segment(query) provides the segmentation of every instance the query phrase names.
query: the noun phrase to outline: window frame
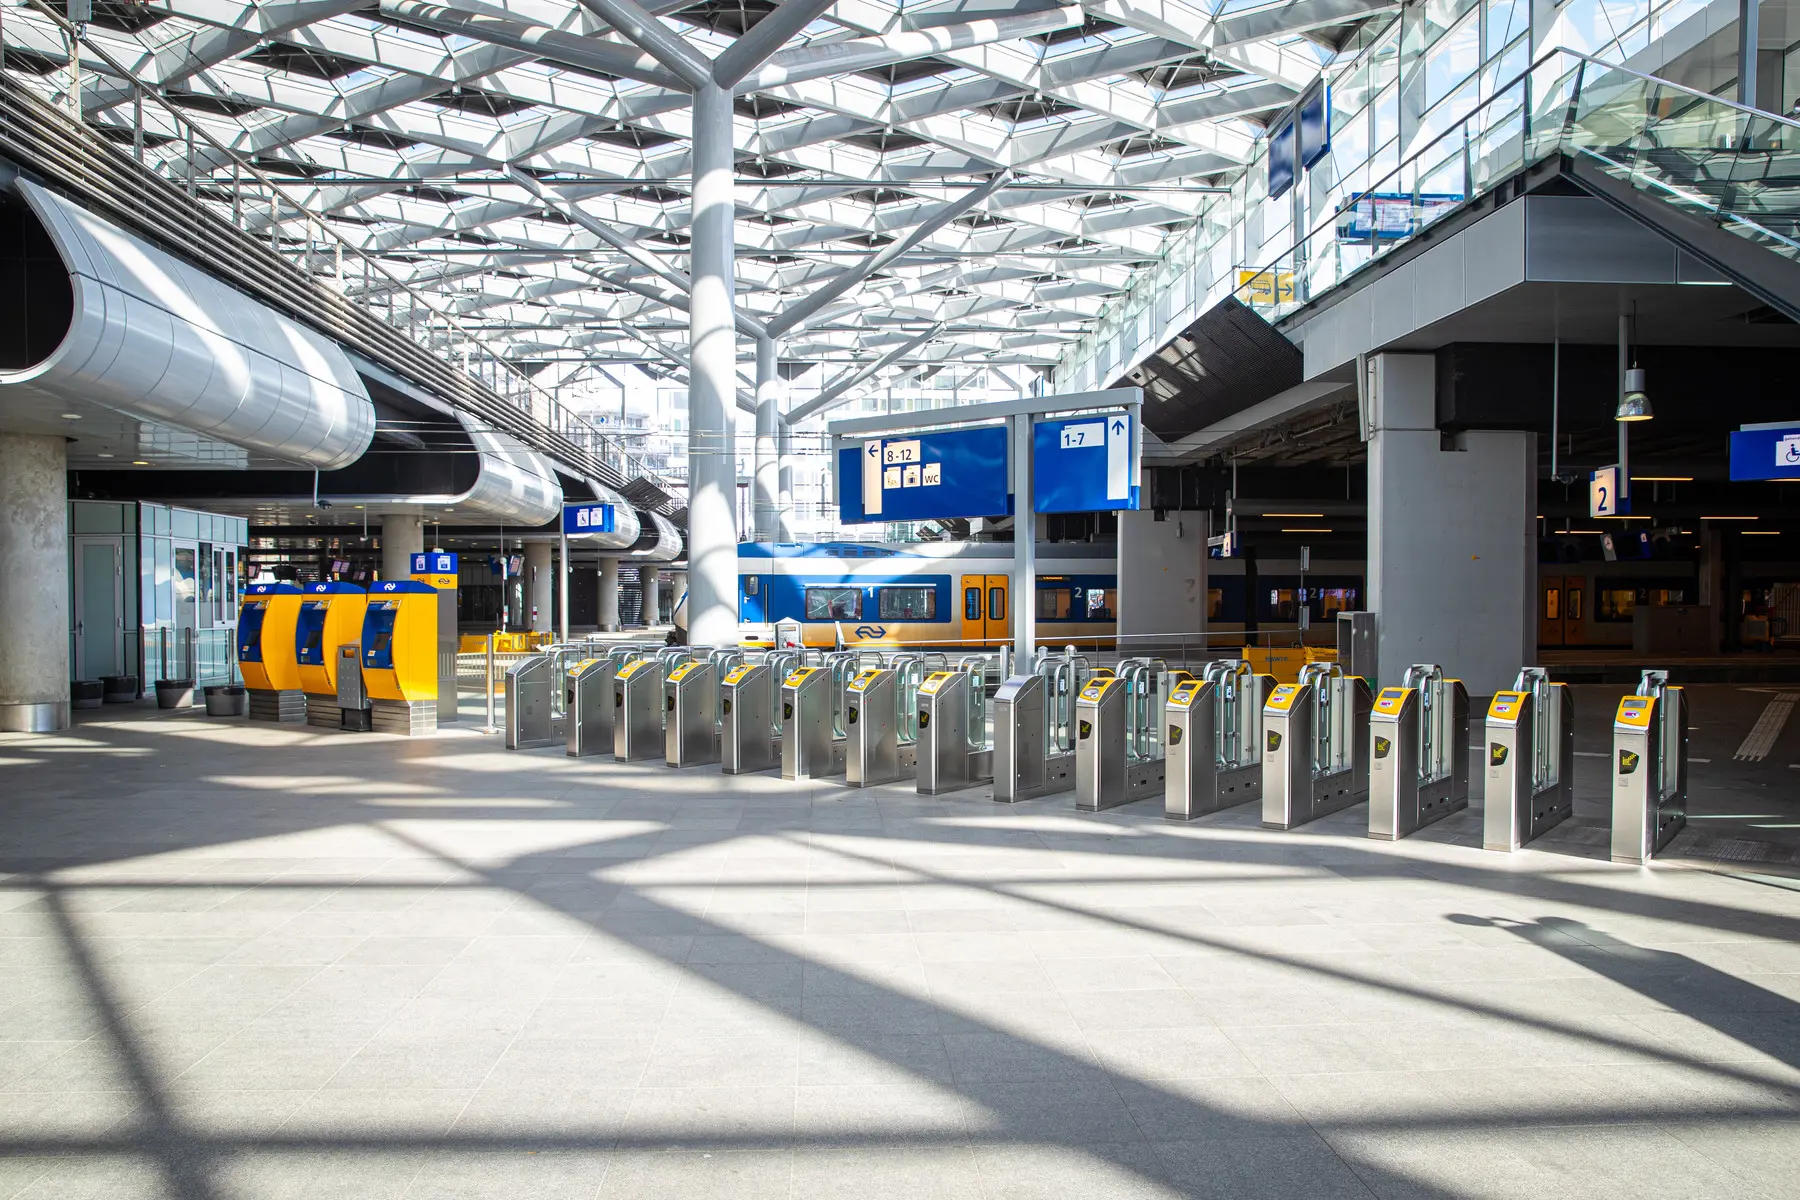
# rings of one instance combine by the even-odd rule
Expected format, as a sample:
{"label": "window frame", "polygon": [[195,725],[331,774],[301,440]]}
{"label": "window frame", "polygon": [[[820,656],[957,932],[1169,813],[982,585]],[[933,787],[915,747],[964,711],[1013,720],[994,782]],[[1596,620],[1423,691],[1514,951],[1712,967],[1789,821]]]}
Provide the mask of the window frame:
{"label": "window frame", "polygon": [[[934,622],[938,619],[936,613],[937,588],[929,584],[918,585],[898,584],[878,587],[876,591],[877,619],[885,622],[890,621]],[[923,615],[890,615],[886,607],[890,593],[919,593],[925,600]]]}
{"label": "window frame", "polygon": [[[803,620],[811,622],[830,622],[848,620],[861,620],[863,593],[862,588],[852,585],[804,585],[802,599]],[[847,594],[854,597],[854,611],[848,615],[836,615],[831,612],[832,603],[827,601],[825,616],[813,616],[813,593]]]}

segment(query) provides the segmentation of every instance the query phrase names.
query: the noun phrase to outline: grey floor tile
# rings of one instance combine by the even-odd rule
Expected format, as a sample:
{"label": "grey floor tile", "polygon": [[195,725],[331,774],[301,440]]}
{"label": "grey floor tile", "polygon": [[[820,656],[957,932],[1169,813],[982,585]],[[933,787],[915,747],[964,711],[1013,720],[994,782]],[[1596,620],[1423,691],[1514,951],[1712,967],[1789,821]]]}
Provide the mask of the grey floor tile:
{"label": "grey floor tile", "polygon": [[1282,1137],[1190,1140],[1158,1142],[1155,1147],[1171,1181],[1187,1195],[1230,1197],[1240,1200],[1262,1197],[1278,1200],[1302,1196],[1317,1200],[1336,1198],[1363,1200],[1373,1194],[1354,1171],[1322,1140],[1309,1132]]}
{"label": "grey floor tile", "polygon": [[796,1200],[838,1200],[849,1195],[863,1200],[919,1200],[920,1196],[938,1200],[981,1200],[984,1196],[980,1169],[973,1151],[963,1146],[920,1148],[865,1147],[852,1150],[797,1150],[792,1157],[791,1195]]}
{"label": "grey floor tile", "polygon": [[1078,1145],[1027,1142],[1017,1143],[977,1144],[973,1152],[980,1169],[984,1194],[994,1200],[1063,1200],[1081,1195],[1121,1200],[1168,1200],[1189,1194],[1172,1182],[1154,1148],[1141,1140],[1117,1143],[1089,1143]]}
{"label": "grey floor tile", "polygon": [[598,1194],[604,1200],[665,1200],[676,1195],[694,1200],[787,1200],[794,1180],[793,1154],[786,1150],[771,1151],[705,1152],[632,1152],[613,1156]]}

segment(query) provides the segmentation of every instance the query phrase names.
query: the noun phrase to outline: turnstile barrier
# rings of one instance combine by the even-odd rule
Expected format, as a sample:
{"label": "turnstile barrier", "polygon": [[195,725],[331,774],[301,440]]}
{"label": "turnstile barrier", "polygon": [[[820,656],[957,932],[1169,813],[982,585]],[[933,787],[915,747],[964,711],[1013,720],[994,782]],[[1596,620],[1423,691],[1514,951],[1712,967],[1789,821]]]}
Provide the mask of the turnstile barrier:
{"label": "turnstile barrier", "polygon": [[1247,661],[1223,660],[1204,665],[1201,679],[1183,679],[1175,685],[1165,706],[1166,734],[1165,818],[1185,821],[1261,798],[1261,780],[1262,708],[1275,681],[1272,676],[1255,674]]}
{"label": "turnstile barrier", "polygon": [[845,783],[852,787],[874,786],[899,780],[916,765],[917,743],[900,739],[899,720],[901,701],[898,674],[890,667],[864,668],[847,682],[845,697]]}
{"label": "turnstile barrier", "polygon": [[781,775],[786,781],[834,776],[844,770],[845,741],[834,735],[833,717],[836,704],[835,672],[829,666],[800,666],[789,672],[781,684]]}
{"label": "turnstile barrier", "polygon": [[569,669],[567,679],[565,753],[571,757],[589,757],[613,752],[612,727],[614,667],[611,659],[596,657],[582,660]]}
{"label": "turnstile barrier", "polygon": [[1486,781],[1484,795],[1483,844],[1486,849],[1507,852],[1518,850],[1572,814],[1574,766],[1574,719],[1572,695],[1569,685],[1551,682],[1544,667],[1527,667],[1521,671],[1511,690],[1498,691],[1490,703],[1486,720]]}
{"label": "turnstile barrier", "polygon": [[679,768],[715,763],[721,761],[721,744],[718,675],[714,662],[709,660],[690,660],[675,667],[665,679],[664,724],[664,758],[668,766]]}
{"label": "turnstile barrier", "polygon": [[[1077,728],[1074,775],[1077,808],[1095,812],[1163,793],[1165,781],[1165,763],[1160,754],[1162,720],[1159,682],[1153,670],[1141,660],[1127,660],[1118,676],[1093,676],[1078,693],[1076,703]],[[1142,724],[1152,720],[1157,728],[1147,733]]]}
{"label": "turnstile barrier", "polygon": [[726,673],[720,684],[720,761],[723,774],[741,774],[763,771],[780,765],[779,724],[776,718],[775,697],[777,674],[766,660],[760,663],[738,663]]}
{"label": "turnstile barrier", "polygon": [[552,727],[552,665],[548,654],[537,654],[523,658],[508,668],[506,674],[504,712],[504,745],[509,751],[553,744],[556,739]]}
{"label": "turnstile barrier", "polygon": [[1446,678],[1438,665],[1418,663],[1408,668],[1401,687],[1384,688],[1375,700],[1370,718],[1369,836],[1385,840],[1397,840],[1451,813],[1467,807],[1469,774],[1467,691],[1460,680]]}
{"label": "turnstile barrier", "polygon": [[660,657],[635,659],[621,666],[615,675],[613,687],[613,751],[618,761],[635,761],[663,757],[665,751],[663,725],[664,660]]}
{"label": "turnstile barrier", "polygon": [[1610,858],[1616,863],[1647,864],[1685,826],[1688,770],[1688,733],[1685,688],[1668,685],[1666,670],[1644,670],[1636,693],[1620,700],[1613,728],[1614,744]]}
{"label": "turnstile barrier", "polygon": [[[959,670],[933,672],[919,687],[919,734],[916,788],[921,795],[939,795],[963,789],[992,779],[995,748],[985,745],[985,739],[974,732],[975,714],[979,713],[985,727],[986,706],[970,699],[973,692],[985,693],[985,679],[959,666]],[[996,722],[1002,720],[996,700]]]}
{"label": "turnstile barrier", "polygon": [[1302,668],[1298,683],[1278,685],[1270,692],[1264,710],[1262,822],[1265,828],[1289,829],[1366,800],[1369,792],[1369,721],[1372,699],[1366,680],[1344,674],[1336,663],[1312,663]]}

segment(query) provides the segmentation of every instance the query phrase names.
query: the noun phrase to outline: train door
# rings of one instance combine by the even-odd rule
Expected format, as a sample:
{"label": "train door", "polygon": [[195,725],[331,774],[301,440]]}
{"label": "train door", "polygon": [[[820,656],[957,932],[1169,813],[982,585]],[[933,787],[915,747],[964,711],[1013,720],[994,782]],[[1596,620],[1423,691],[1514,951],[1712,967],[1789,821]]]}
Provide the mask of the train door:
{"label": "train door", "polygon": [[1585,606],[1587,577],[1578,575],[1563,576],[1561,611],[1562,615],[1562,634],[1560,644],[1566,646],[1577,646],[1585,644]]}
{"label": "train door", "polygon": [[1010,636],[1010,613],[1008,599],[1008,577],[1004,575],[961,575],[960,580],[960,640],[971,648],[977,644],[1005,642]]}
{"label": "train door", "polygon": [[1539,605],[1539,625],[1538,642],[1540,646],[1554,647],[1563,645],[1562,596],[1563,580],[1561,576],[1540,576],[1539,583],[1540,600]]}
{"label": "train door", "polygon": [[1009,576],[1003,575],[986,575],[985,580],[986,600],[984,624],[984,640],[991,645],[999,645],[1010,640]]}
{"label": "train door", "polygon": [[1586,577],[1578,575],[1540,577],[1539,644],[1546,647],[1576,646],[1584,644]]}

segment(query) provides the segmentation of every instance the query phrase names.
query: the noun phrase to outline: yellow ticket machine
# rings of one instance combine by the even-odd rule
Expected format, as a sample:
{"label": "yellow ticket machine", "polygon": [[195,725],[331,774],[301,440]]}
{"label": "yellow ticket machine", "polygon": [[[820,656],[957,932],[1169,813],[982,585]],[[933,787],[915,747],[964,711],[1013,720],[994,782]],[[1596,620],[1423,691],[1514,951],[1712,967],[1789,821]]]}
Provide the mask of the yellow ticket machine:
{"label": "yellow ticket machine", "polygon": [[408,580],[378,582],[371,590],[361,632],[363,681],[372,709],[373,730],[411,735],[432,732],[437,728],[439,590],[426,583]]}
{"label": "yellow ticket machine", "polygon": [[338,700],[338,647],[359,640],[368,595],[356,585],[339,582],[321,582],[304,585],[294,636],[300,686],[306,697],[306,719],[309,724],[332,729],[341,728],[342,712]]}
{"label": "yellow ticket machine", "polygon": [[299,585],[279,582],[249,585],[237,618],[238,663],[248,691],[248,717],[253,720],[300,723],[305,720],[305,705],[300,683],[294,633],[302,599]]}

